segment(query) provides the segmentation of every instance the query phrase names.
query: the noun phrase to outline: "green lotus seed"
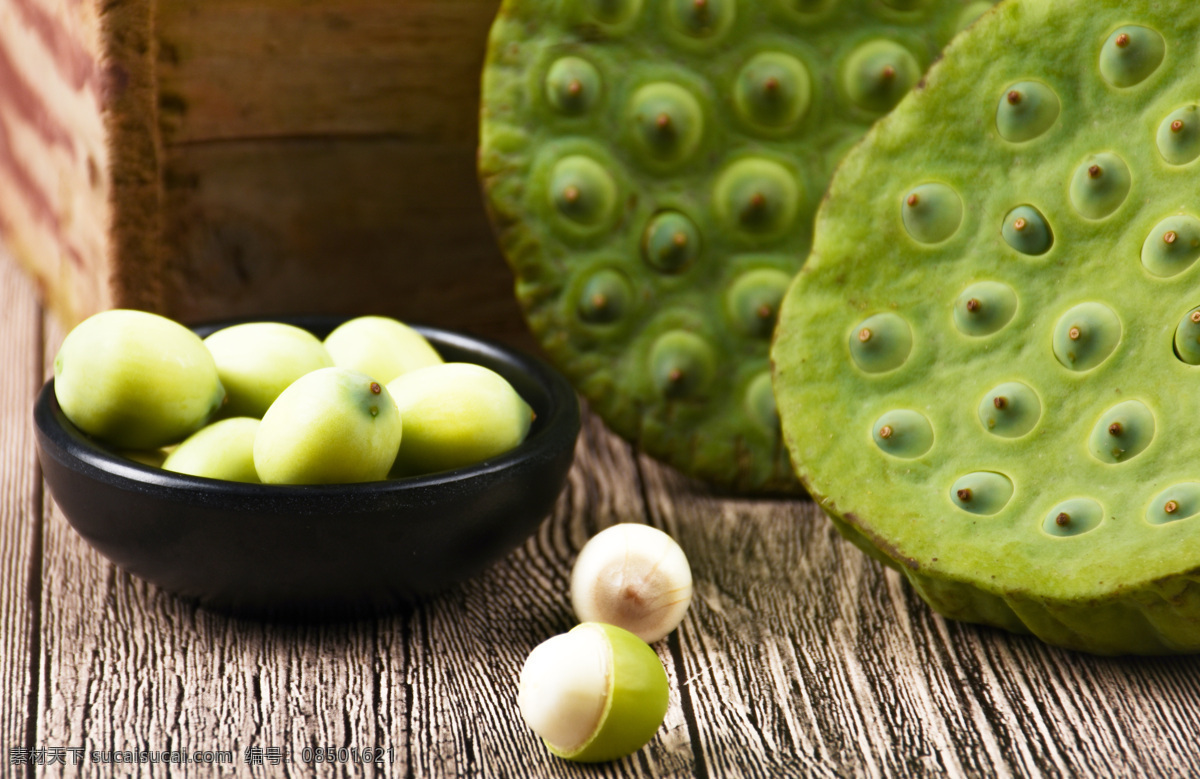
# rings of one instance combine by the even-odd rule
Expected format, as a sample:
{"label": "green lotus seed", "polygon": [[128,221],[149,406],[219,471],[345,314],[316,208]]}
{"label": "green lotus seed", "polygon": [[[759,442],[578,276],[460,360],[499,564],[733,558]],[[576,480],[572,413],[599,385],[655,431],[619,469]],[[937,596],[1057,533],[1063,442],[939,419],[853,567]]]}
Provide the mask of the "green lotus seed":
{"label": "green lotus seed", "polygon": [[1151,274],[1160,277],[1174,276],[1187,270],[1200,256],[1200,219],[1190,215],[1175,215],[1162,220],[1148,235],[1142,247],[1141,256],[1142,263]]}
{"label": "green lotus seed", "polygon": [[886,312],[870,316],[856,326],[848,338],[850,354],[855,364],[866,373],[881,373],[893,370],[904,363],[911,352],[913,340],[910,325],[896,313]]}
{"label": "green lotus seed", "polygon": [[1091,156],[1078,166],[1071,181],[1069,195],[1072,205],[1085,218],[1096,220],[1101,219],[1116,211],[1127,198],[1131,185],[1131,175],[1128,167],[1122,159],[1113,153],[1105,152]]}
{"label": "green lotus seed", "polygon": [[1105,463],[1121,463],[1126,462],[1145,450],[1154,438],[1155,422],[1153,414],[1145,404],[1137,400],[1129,400],[1118,404],[1103,414],[1094,427],[1089,439],[1089,450],[1093,457]]}
{"label": "green lotus seed", "polygon": [[933,429],[928,419],[917,411],[906,409],[896,409],[883,414],[873,425],[872,436],[879,449],[889,455],[902,459],[913,459],[921,456],[932,448],[934,437]]}
{"label": "green lotus seed", "polygon": [[901,215],[906,231],[916,241],[927,244],[941,243],[949,238],[958,230],[963,218],[963,203],[956,191],[944,183],[932,182],[919,185],[905,194],[901,204]]}
{"label": "green lotus seed", "polygon": [[994,435],[1004,438],[1016,438],[1026,435],[1037,425],[1042,413],[1042,405],[1036,392],[1026,384],[1016,381],[999,384],[983,396],[978,407],[978,416],[985,430]]}
{"label": "green lotus seed", "polygon": [[650,354],[650,373],[655,386],[661,395],[668,398],[690,397],[700,394],[712,380],[716,372],[716,357],[710,345],[701,337],[688,331],[676,330],[664,334],[655,341]]}
{"label": "green lotus seed", "polygon": [[617,196],[616,184],[611,175],[600,163],[586,156],[576,155],[565,157],[556,164],[551,175],[550,195],[551,205],[557,214],[569,223],[586,227],[594,227],[607,221],[614,212]]}
{"label": "green lotus seed", "polygon": [[993,0],[978,0],[967,5],[959,15],[956,26],[956,31],[960,32],[968,27],[976,21],[982,14],[991,9],[994,4]]}
{"label": "green lotus seed", "polygon": [[666,4],[667,17],[671,28],[690,38],[701,39],[711,39],[728,29],[733,23],[735,8],[735,0],[669,0]]}
{"label": "green lotus seed", "polygon": [[334,366],[334,359],[324,344],[311,333],[295,326],[273,322],[251,322],[224,328],[208,336],[204,341],[216,364],[219,376],[227,392],[227,402],[220,412],[222,416],[261,418],[280,393],[298,378],[314,370]]}
{"label": "green lotus seed", "polygon": [[1128,88],[1141,82],[1151,75],[1162,63],[1165,52],[1165,42],[1161,34],[1154,30],[1140,26],[1128,25],[1120,28],[1112,33],[1102,46],[1099,59],[1099,69],[1104,80],[1117,88]]}
{"label": "green lotus seed", "polygon": [[1001,511],[1008,503],[1014,492],[1012,480],[1003,474],[987,471],[981,471],[967,474],[956,481],[950,489],[951,500],[960,508],[969,513],[979,515],[993,515]]}
{"label": "green lotus seed", "polygon": [[764,371],[753,378],[748,385],[745,393],[743,406],[750,418],[756,422],[763,429],[774,434],[779,428],[779,418],[770,375],[769,371]]}
{"label": "green lotus seed", "polygon": [[794,127],[808,111],[811,99],[811,77],[803,62],[793,56],[776,52],[764,52],[753,57],[739,72],[734,88],[734,104],[741,117],[750,124],[766,130],[784,130]]}
{"label": "green lotus seed", "polygon": [[1056,122],[1061,110],[1061,103],[1057,95],[1049,86],[1037,81],[1022,81],[1010,85],[1001,97],[997,108],[995,120],[998,133],[1005,140],[1015,143],[1029,141],[1044,134]]}
{"label": "green lotus seed", "polygon": [[590,324],[612,324],[622,319],[632,308],[634,301],[634,294],[630,282],[622,272],[608,267],[597,271],[590,276],[581,287],[577,304],[577,311],[581,320]]}
{"label": "green lotus seed", "polygon": [[873,40],[863,44],[854,50],[843,65],[841,76],[842,87],[853,104],[859,108],[874,113],[882,113],[891,109],[916,83],[922,74],[922,68],[912,53],[900,44],[886,40]]}
{"label": "green lotus seed", "polygon": [[1188,105],[1174,111],[1165,118],[1158,128],[1155,142],[1163,159],[1173,165],[1184,165],[1193,161],[1200,155],[1200,106]]}
{"label": "green lotus seed", "polygon": [[769,338],[773,331],[780,303],[792,279],[791,275],[775,269],[756,269],[744,273],[734,282],[726,296],[726,312],[737,330],[752,337]]}
{"label": "green lotus seed", "polygon": [[700,144],[704,125],[702,109],[694,96],[681,86],[670,83],[653,83],[642,87],[633,94],[628,111],[634,144],[643,161],[660,165],[673,165],[684,161],[693,155]]}
{"label": "green lotus seed", "polygon": [[953,316],[955,324],[959,331],[966,335],[978,337],[992,334],[1003,328],[1014,316],[1018,302],[1016,294],[1011,287],[1003,283],[990,281],[972,283],[959,295],[954,305]]}
{"label": "green lotus seed", "polygon": [[254,442],[260,423],[258,419],[247,417],[232,417],[211,424],[194,433],[181,443],[166,457],[161,466],[164,470],[201,477],[248,483],[261,483],[254,465],[253,451]]}
{"label": "green lotus seed", "polygon": [[1191,365],[1200,365],[1200,307],[1192,309],[1182,318],[1177,326],[1174,337],[1174,349],[1177,357],[1182,361]]}
{"label": "green lotus seed", "polygon": [[573,116],[585,113],[597,102],[601,88],[601,77],[596,67],[586,60],[573,56],[557,59],[548,70],[545,82],[545,95],[550,104],[562,114]]}
{"label": "green lotus seed", "polygon": [[1053,234],[1044,216],[1036,209],[1028,205],[1023,205],[1015,208],[1006,215],[1001,232],[1006,242],[1016,250],[1024,254],[1036,256],[1044,254],[1051,248],[1053,241]]}
{"label": "green lotus seed", "polygon": [[1171,486],[1157,495],[1151,502],[1146,513],[1146,519],[1149,524],[1160,525],[1188,518],[1200,513],[1200,482],[1186,482]]}
{"label": "green lotus seed", "polygon": [[1043,530],[1051,536],[1062,537],[1078,536],[1088,532],[1100,525],[1104,515],[1104,508],[1095,500],[1084,498],[1075,498],[1058,504],[1048,513],[1043,523]]}
{"label": "green lotus seed", "polygon": [[1065,313],[1058,321],[1054,330],[1052,346],[1056,358],[1063,366],[1075,371],[1087,371],[1102,363],[1115,349],[1122,337],[1121,321],[1114,311],[1103,303],[1088,302],[1077,305]]}
{"label": "green lotus seed", "polygon": [[700,233],[694,222],[684,214],[676,211],[665,211],[657,214],[651,219],[643,235],[642,244],[642,253],[644,261],[657,271],[670,274],[682,272],[693,264],[700,251]]}
{"label": "green lotus seed", "polygon": [[592,18],[603,23],[611,25],[621,24],[631,19],[640,11],[642,0],[585,0],[586,9]]}
{"label": "green lotus seed", "polygon": [[793,223],[799,206],[800,197],[796,180],[789,171],[777,162],[758,158],[744,158],[728,166],[718,179],[715,188],[715,209],[719,218],[730,228],[741,232],[764,237],[781,234]]}

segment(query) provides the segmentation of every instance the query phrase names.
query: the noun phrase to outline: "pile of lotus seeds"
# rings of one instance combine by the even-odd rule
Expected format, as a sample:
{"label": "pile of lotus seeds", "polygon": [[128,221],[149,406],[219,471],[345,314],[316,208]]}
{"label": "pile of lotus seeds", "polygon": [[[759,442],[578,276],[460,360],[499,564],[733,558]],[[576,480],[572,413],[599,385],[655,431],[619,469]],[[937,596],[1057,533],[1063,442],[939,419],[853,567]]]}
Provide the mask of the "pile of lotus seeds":
{"label": "pile of lotus seeds", "polygon": [[773,348],[775,389],[788,445],[802,481],[848,537],[902,572],[932,607],[949,616],[1035,634],[1050,643],[1104,654],[1200,651],[1200,519],[1200,442],[1193,423],[1200,413],[1200,202],[1200,46],[1200,6],[1187,3],[1130,4],[1111,0],[1007,0],[954,41],[916,89],[844,161],[818,216],[812,254],[784,302]]}
{"label": "pile of lotus seeds", "polygon": [[360,317],[341,324],[322,341],[305,329],[274,322],[245,323],[219,330],[203,340],[179,323],[147,312],[116,309],[94,315],[69,332],[54,361],[55,395],[65,416],[80,430],[142,463],[189,475],[249,483],[306,484],[364,482],[443,471],[481,462],[516,447],[527,435],[534,415],[531,409],[504,377],[480,365],[446,362],[421,334],[400,322],[385,317]]}
{"label": "pile of lotus seeds", "polygon": [[987,0],[766,0],[754,3],[731,0],[505,0],[492,30],[483,83],[480,174],[502,247],[517,277],[516,293],[543,348],[613,430],[682,471],[726,488],[757,492],[799,490],[782,444],[767,351],[781,298],[810,248],[812,216],[840,156],[912,87],[949,38],[993,5]]}

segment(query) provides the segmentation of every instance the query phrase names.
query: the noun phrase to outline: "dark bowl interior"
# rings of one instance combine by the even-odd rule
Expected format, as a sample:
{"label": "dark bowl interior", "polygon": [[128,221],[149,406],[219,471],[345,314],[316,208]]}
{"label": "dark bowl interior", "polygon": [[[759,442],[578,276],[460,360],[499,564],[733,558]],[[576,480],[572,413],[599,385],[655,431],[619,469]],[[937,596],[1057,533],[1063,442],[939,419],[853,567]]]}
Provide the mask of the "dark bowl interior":
{"label": "dark bowl interior", "polygon": [[[552,510],[571,464],[581,421],[576,394],[564,378],[538,359],[484,339],[434,328],[416,327],[447,360],[477,363],[504,375],[537,414],[527,439],[514,450],[480,464],[431,475],[352,485],[279,486],[243,484],[187,476],[141,465],[114,453],[79,431],[61,412],[50,380],[40,391],[34,411],[39,456],[49,490],[76,531],[106,557],[128,572],[212,609],[286,618],[347,618],[386,612],[412,603],[473,576],[523,542]],[[322,338],[346,318],[334,317],[272,318],[305,328]],[[194,328],[202,336],[246,319]]]}

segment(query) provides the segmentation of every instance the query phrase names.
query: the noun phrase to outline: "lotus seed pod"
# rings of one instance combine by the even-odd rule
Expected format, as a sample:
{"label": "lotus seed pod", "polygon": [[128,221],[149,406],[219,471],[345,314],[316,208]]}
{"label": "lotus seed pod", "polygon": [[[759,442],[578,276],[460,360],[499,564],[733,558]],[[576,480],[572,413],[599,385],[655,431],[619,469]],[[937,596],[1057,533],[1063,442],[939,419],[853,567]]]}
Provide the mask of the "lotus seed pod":
{"label": "lotus seed pod", "polygon": [[1087,371],[1097,366],[1111,355],[1121,340],[1122,332],[1120,319],[1109,306],[1096,302],[1088,302],[1077,305],[1064,314],[1055,325],[1053,336],[1053,352],[1057,360],[1065,367],[1074,371]]}
{"label": "lotus seed pod", "polygon": [[662,662],[648,645],[632,633],[611,625],[592,622],[584,623],[533,648],[520,672],[517,702],[523,718],[555,756],[578,762],[601,762],[619,759],[638,750],[652,738],[664,720],[670,688]]}
{"label": "lotus seed pod", "polygon": [[1003,438],[1018,438],[1025,435],[1034,429],[1041,417],[1042,411],[1041,403],[1036,392],[1026,384],[1019,382],[1005,382],[989,390],[980,401],[978,408],[978,418],[987,432]]}
{"label": "lotus seed pod", "polygon": [[213,358],[199,337],[183,326],[164,317],[140,311],[115,309],[93,315],[72,329],[63,342],[54,360],[54,394],[64,414],[80,431],[121,449],[152,449],[180,441],[204,425],[221,406],[225,395]]}
{"label": "lotus seed pod", "polygon": [[897,458],[904,459],[918,458],[930,450],[934,442],[934,433],[928,419],[919,412],[907,409],[888,411],[874,422],[872,433],[876,446],[882,451]]}
{"label": "lotus seed pod", "polygon": [[1154,415],[1140,400],[1129,400],[1121,403],[1106,411],[1096,423],[1089,438],[1088,447],[1093,457],[1104,463],[1124,463],[1129,461],[1147,448],[1154,439],[1155,425]]}
{"label": "lotus seed pod", "polygon": [[260,424],[259,419],[246,417],[234,417],[215,422],[194,433],[177,446],[163,462],[161,467],[165,470],[201,477],[248,483],[261,483],[254,465],[253,449],[255,437]]}
{"label": "lotus seed pod", "polygon": [[1009,323],[1017,310],[1018,300],[1015,291],[1007,285],[1000,282],[984,281],[972,284],[962,291],[955,302],[953,316],[956,327],[963,334],[974,337],[982,337],[999,331]]}
{"label": "lotus seed pod", "polygon": [[369,316],[352,319],[338,326],[326,337],[324,344],[336,367],[361,372],[383,384],[406,372],[443,363],[442,358],[427,340],[412,328],[396,320],[386,317]]}
{"label": "lotus seed pod", "polygon": [[967,474],[955,481],[950,491],[951,499],[957,506],[968,513],[987,516],[996,514],[1003,510],[1013,496],[1014,486],[1011,480],[1002,474],[988,471]]}
{"label": "lotus seed pod", "polygon": [[[1035,635],[1056,646],[1106,655],[1200,653],[1200,600],[1189,597],[1200,565],[1200,441],[1190,434],[1200,413],[1200,298],[1196,293],[1200,261],[1192,257],[1197,157],[1170,157],[1198,114],[1200,4],[1078,0],[1004,0],[961,33],[922,81],[845,156],[817,213],[811,253],[783,299],[771,347],[772,376],[784,439],[799,477],[842,534],[896,570],[940,615]],[[899,368],[881,374],[862,369],[850,340],[867,317],[883,312],[911,325],[913,351]],[[943,183],[960,197],[964,214],[956,233],[942,242],[920,243],[900,217],[915,186]],[[1161,35],[1164,53],[1156,68],[1133,86],[1116,86],[1101,70],[1101,49],[1118,31],[1135,26]],[[1006,92],[1028,82],[1047,86],[1060,104],[1057,117],[1042,134],[1017,142],[1001,133]],[[1007,241],[1002,227],[1021,204],[1035,208],[1049,226],[1053,244],[1044,255],[1025,255]],[[932,431],[928,447],[912,458],[892,455],[900,426],[881,417],[897,410],[921,415]],[[1012,492],[996,514],[974,513],[982,488],[965,480],[993,473],[1011,482]],[[994,325],[985,285],[1006,304]],[[1185,107],[1176,136],[1163,120]]]}
{"label": "lotus seed pod", "polygon": [[650,356],[650,371],[654,385],[658,392],[667,397],[690,397],[703,393],[713,380],[716,373],[716,359],[710,346],[704,339],[694,333],[683,331],[672,331],[661,336],[654,343]]}
{"label": "lotus seed pod", "polygon": [[1162,158],[1172,165],[1186,165],[1200,156],[1200,106],[1188,105],[1174,111],[1165,118],[1158,128],[1156,139],[1156,143]]}
{"label": "lotus seed pod", "polygon": [[224,328],[204,338],[204,344],[213,356],[221,381],[227,391],[227,401],[222,410],[222,416],[260,418],[283,390],[298,378],[314,370],[334,366],[334,361],[323,343],[308,331],[286,324],[270,322],[254,322]]}
{"label": "lotus seed pod", "polygon": [[643,236],[642,253],[646,263],[655,270],[664,273],[672,274],[684,271],[694,263],[700,251],[700,233],[694,222],[684,214],[676,211],[665,211],[655,215],[650,221]]}
{"label": "lotus seed pod", "polygon": [[1160,525],[1190,518],[1200,512],[1200,482],[1187,482],[1171,486],[1157,495],[1151,502],[1146,513],[1146,521],[1153,525]]}
{"label": "lotus seed pod", "polygon": [[848,339],[851,358],[860,369],[868,373],[884,373],[900,367],[907,359],[912,349],[913,340],[911,328],[904,319],[894,313],[887,312],[871,316],[856,325]]}
{"label": "lotus seed pod", "polygon": [[[779,429],[763,426],[775,417],[773,397],[760,377],[769,363],[770,327],[776,285],[744,280],[745,273],[766,266],[793,278],[811,248],[813,216],[836,165],[876,119],[916,83],[959,26],[992,4],[974,0],[812,0],[503,0],[489,39],[482,86],[479,174],[501,248],[516,277],[516,296],[541,347],[612,430],[685,473],[735,492],[800,492]],[[979,225],[973,203],[952,199],[927,215],[917,232],[940,230],[959,241],[968,222]],[[691,331],[705,344],[693,350],[656,348],[657,339],[672,331]],[[906,186],[938,181],[914,170]],[[903,228],[894,212],[878,229]],[[986,86],[991,96],[1018,79]],[[1059,214],[1046,212],[1057,232]],[[885,311],[883,303],[857,317]]]}
{"label": "lotus seed pod", "polygon": [[1002,228],[1002,234],[1006,242],[1014,249],[1026,255],[1039,256],[1046,253],[1051,248],[1053,241],[1052,231],[1044,216],[1032,206],[1024,205],[1011,210],[1005,217]]}
{"label": "lotus seed pod", "polygon": [[1103,79],[1117,88],[1128,88],[1140,83],[1157,70],[1163,61],[1166,46],[1162,34],[1144,26],[1128,25],[1115,30],[1104,43],[1100,51],[1099,69]]}
{"label": "lotus seed pod", "polygon": [[663,638],[677,627],[685,615],[692,599],[692,576],[686,556],[676,541],[664,532],[647,525],[621,523],[607,528],[591,538],[581,550],[572,568],[570,580],[570,597],[576,617],[582,622],[601,622],[628,630],[647,643],[653,643]]}
{"label": "lotus seed pod", "polygon": [[1200,306],[1187,312],[1177,325],[1174,337],[1174,350],[1177,357],[1182,361],[1190,365],[1200,365]]}
{"label": "lotus seed pod", "polygon": [[923,69],[911,52],[900,44],[887,40],[875,40],[859,45],[847,59],[842,72],[842,86],[852,104],[865,111],[880,113],[890,110],[918,81]]}
{"label": "lotus seed pod", "polygon": [[1142,263],[1151,274],[1160,277],[1172,277],[1187,270],[1200,256],[1200,219],[1190,215],[1179,215],[1165,218],[1151,231],[1142,247],[1141,255]]}
{"label": "lotus seed pod", "polygon": [[770,268],[761,268],[742,273],[733,283],[728,294],[726,304],[728,316],[735,327],[745,334],[762,338],[769,338],[773,332],[779,305],[792,278],[789,274]]}
{"label": "lotus seed pod", "polygon": [[952,236],[958,229],[963,219],[963,206],[961,198],[953,189],[945,184],[933,182],[920,185],[906,193],[901,204],[901,211],[905,229],[914,240],[924,244],[934,244],[943,242]]}
{"label": "lotus seed pod", "polygon": [[1041,528],[1049,535],[1059,537],[1070,537],[1082,535],[1096,529],[1104,519],[1104,509],[1097,501],[1086,498],[1075,498],[1056,505],[1045,517]]}
{"label": "lotus seed pod", "polygon": [[1034,81],[1022,81],[1010,85],[1004,89],[998,105],[995,119],[997,130],[1002,138],[1013,143],[1022,143],[1043,135],[1053,126],[1061,111],[1061,102],[1055,92],[1048,85]]}
{"label": "lotus seed pod", "polygon": [[1069,194],[1071,203],[1079,214],[1090,219],[1103,219],[1117,210],[1127,199],[1131,185],[1131,174],[1124,160],[1112,153],[1104,152],[1089,157],[1076,168],[1071,182]]}
{"label": "lotus seed pod", "polygon": [[550,67],[545,78],[545,91],[547,100],[556,110],[565,115],[574,116],[585,114],[597,103],[601,92],[602,82],[599,72],[593,64],[579,57],[569,56],[558,59]]}

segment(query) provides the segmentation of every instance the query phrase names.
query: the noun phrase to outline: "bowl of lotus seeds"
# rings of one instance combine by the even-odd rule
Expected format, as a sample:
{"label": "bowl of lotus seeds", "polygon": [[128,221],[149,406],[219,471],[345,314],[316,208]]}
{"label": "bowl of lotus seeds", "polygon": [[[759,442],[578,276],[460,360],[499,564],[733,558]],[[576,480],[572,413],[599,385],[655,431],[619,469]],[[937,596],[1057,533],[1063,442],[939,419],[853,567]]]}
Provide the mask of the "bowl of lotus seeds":
{"label": "bowl of lotus seeds", "polygon": [[116,309],[93,316],[68,333],[34,408],[38,453],[49,491],[74,529],[98,551],[128,572],[208,608],[263,616],[337,618],[381,613],[408,605],[473,576],[523,542],[552,510],[571,464],[580,425],[578,400],[567,381],[538,358],[474,336],[377,317],[307,317],[215,323],[192,329],[147,312]]}

